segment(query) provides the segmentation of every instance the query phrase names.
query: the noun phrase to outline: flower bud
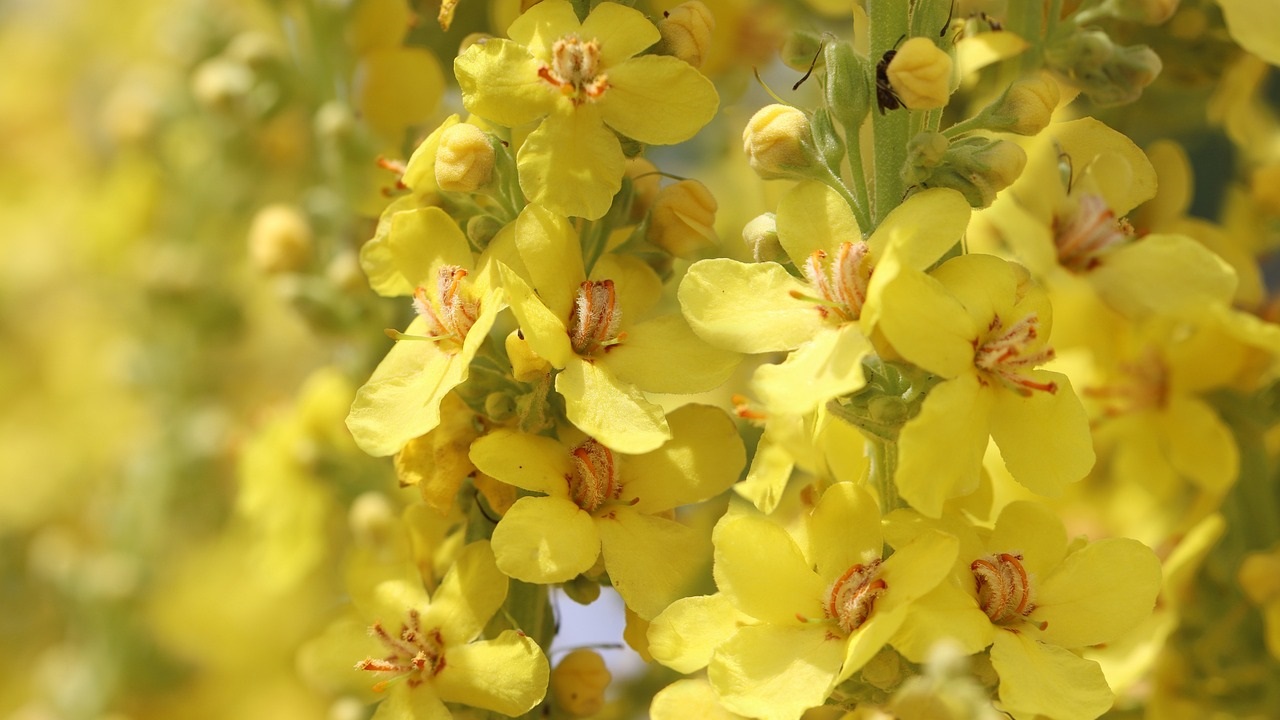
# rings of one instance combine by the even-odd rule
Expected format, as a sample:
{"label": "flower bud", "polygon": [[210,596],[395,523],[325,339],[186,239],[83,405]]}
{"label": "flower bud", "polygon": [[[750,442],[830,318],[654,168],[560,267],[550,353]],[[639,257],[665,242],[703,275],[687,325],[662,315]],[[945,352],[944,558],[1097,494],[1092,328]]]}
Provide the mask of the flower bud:
{"label": "flower bud", "polygon": [[751,166],[764,179],[792,178],[803,174],[816,164],[816,149],[814,145],[810,120],[804,112],[795,107],[779,104],[771,104],[762,108],[748,121],[743,133],[744,148]]}
{"label": "flower bud", "polygon": [[1159,58],[1148,46],[1120,46],[1115,44],[1105,32],[1098,30],[1081,30],[1046,48],[1045,53],[1046,66],[1063,77],[1098,105],[1109,106],[1132,102],[1140,96],[1143,89],[1157,77],[1163,67]]}
{"label": "flower bud", "polygon": [[941,108],[947,104],[951,90],[952,59],[948,54],[936,46],[932,40],[926,37],[912,37],[899,47],[886,68],[886,76],[900,103],[913,110],[924,110]]}
{"label": "flower bud", "polygon": [[708,7],[699,0],[689,0],[664,13],[664,18],[656,23],[662,37],[660,49],[664,53],[678,58],[696,68],[701,67],[709,53],[715,24],[714,18]]}
{"label": "flower bud", "polygon": [[660,189],[661,177],[655,165],[641,156],[627,159],[625,167],[625,176],[631,181],[632,200],[627,224],[635,224],[640,222],[649,212]]}
{"label": "flower bud", "polygon": [[932,166],[918,161],[904,173],[910,182],[924,188],[947,187],[961,192],[972,207],[981,208],[989,206],[995,198],[996,193],[1008,186],[1019,176],[1026,163],[1026,152],[1013,142],[982,137],[969,137],[950,143],[940,162]]}
{"label": "flower bud", "polygon": [[1048,125],[1060,99],[1059,87],[1051,78],[1041,76],[1034,78],[1027,78],[1014,82],[999,99],[984,109],[981,126],[988,130],[1029,136],[1037,134]]}
{"label": "flower bud", "polygon": [[512,366],[514,379],[520,382],[532,382],[546,375],[551,369],[550,364],[544,359],[536,354],[518,330],[510,332],[505,341],[505,349]]}
{"label": "flower bud", "polygon": [[560,661],[550,675],[550,689],[554,705],[572,717],[581,718],[597,714],[604,706],[604,693],[612,677],[600,655],[593,650],[579,649],[571,652]]}
{"label": "flower bud", "polygon": [[754,218],[745,225],[742,232],[744,242],[751,250],[753,259],[757,262],[777,261],[786,262],[786,254],[780,243],[777,230],[776,215],[771,212],[766,212]]}
{"label": "flower bud", "polygon": [[472,193],[486,186],[491,179],[495,160],[495,153],[488,135],[477,127],[468,123],[460,123],[448,127],[441,136],[435,160],[434,169],[437,184],[441,190],[449,192]]}
{"label": "flower bud", "polygon": [[196,68],[191,79],[192,95],[203,105],[214,110],[227,110],[237,101],[249,94],[255,80],[254,76],[250,68],[240,61],[220,56],[207,59]]}
{"label": "flower bud", "polygon": [[1162,24],[1171,18],[1178,8],[1181,0],[1109,0],[1103,5],[1103,10],[1118,18],[1154,26]]}
{"label": "flower bud", "polygon": [[260,271],[268,274],[296,272],[304,268],[311,258],[313,243],[311,226],[302,212],[292,205],[277,204],[262,208],[254,217],[249,231],[248,242],[250,259],[254,267]]}
{"label": "flower bud", "polygon": [[647,238],[649,242],[675,256],[688,259],[694,258],[718,240],[714,227],[717,202],[705,185],[695,180],[683,180],[661,189],[654,200],[650,214]]}
{"label": "flower bud", "polygon": [[[801,72],[807,71],[824,45],[822,37],[818,34],[802,30],[792,30],[784,41],[780,53],[782,62],[794,70]],[[823,58],[817,57],[817,63],[823,62]]]}

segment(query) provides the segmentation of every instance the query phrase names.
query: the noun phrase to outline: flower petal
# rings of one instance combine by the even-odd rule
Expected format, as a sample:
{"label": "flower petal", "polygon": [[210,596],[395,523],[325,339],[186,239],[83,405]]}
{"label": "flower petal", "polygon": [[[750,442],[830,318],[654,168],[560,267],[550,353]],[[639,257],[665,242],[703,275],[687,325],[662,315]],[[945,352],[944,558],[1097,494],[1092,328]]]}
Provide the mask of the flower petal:
{"label": "flower petal", "polygon": [[1010,472],[1019,483],[1040,495],[1059,496],[1067,485],[1084,477],[1094,465],[1095,457],[1087,414],[1065,375],[1044,371],[1034,371],[1035,379],[1040,382],[1054,382],[1058,386],[1056,392],[1035,391],[1025,397],[1006,390],[994,391],[995,403],[991,416],[990,431]]}
{"label": "flower petal", "polygon": [[428,207],[398,212],[391,216],[385,234],[379,234],[362,246],[359,254],[361,267],[365,272],[374,291],[385,296],[410,296],[417,286],[434,286],[436,269],[444,265],[456,265],[469,270],[475,266],[467,240],[453,220],[440,208]]}
{"label": "flower petal", "polygon": [[623,382],[631,384],[648,392],[690,394],[713,389],[729,378],[742,359],[741,354],[709,345],[696,335],[680,314],[669,314],[629,326],[622,342],[609,348],[604,356],[597,359],[598,364]]}
{"label": "flower petal", "polygon": [[953,583],[944,581],[933,590],[911,604],[908,609],[906,618],[889,643],[912,663],[924,663],[940,640],[958,644],[961,652],[967,655],[980,652],[992,643],[996,630],[985,613],[980,610],[972,597]]}
{"label": "flower petal", "polygon": [[509,716],[518,716],[530,710],[543,700],[549,677],[548,662],[541,649],[533,639],[515,630],[506,630],[493,639],[447,649],[445,667],[435,679],[436,690],[443,700],[493,711]]}
{"label": "flower petal", "polygon": [[507,35],[515,42],[526,47],[543,62],[550,62],[552,58],[552,48],[555,42],[563,36],[576,33],[580,30],[581,25],[571,3],[564,0],[544,0],[523,13],[508,27]]}
{"label": "flower petal", "polygon": [[844,657],[845,643],[838,639],[829,639],[825,628],[818,626],[798,626],[782,627],[763,625],[742,628],[716,651],[708,667],[708,678],[717,691],[723,704],[732,711],[752,717],[780,720],[784,718],[798,719],[805,709],[822,705],[829,695]]}
{"label": "flower petal", "polygon": [[563,368],[576,358],[571,345],[564,320],[553,313],[543,302],[533,289],[518,275],[504,264],[499,263],[498,268],[501,281],[510,301],[512,311],[519,324],[521,333],[535,353],[557,368]]}
{"label": "flower petal", "polygon": [[779,525],[762,517],[749,515],[723,517],[713,530],[714,556],[714,574],[717,585],[741,611],[760,620],[781,625],[799,625],[798,614],[810,618],[822,617],[821,597],[823,592],[822,581],[811,569],[800,549],[790,535]]}
{"label": "flower petal", "polygon": [[1236,290],[1236,274],[1229,264],[1198,242],[1187,236],[1152,234],[1103,256],[1100,265],[1090,272],[1090,276],[1105,302],[1129,318],[1139,318],[1152,314],[1176,315],[1197,310],[1208,304],[1230,305]]}
{"label": "flower petal", "polygon": [[467,643],[478,636],[506,599],[509,579],[499,571],[489,541],[476,541],[463,547],[437,589],[423,618],[424,626],[438,625],[441,629],[447,646],[456,643]]}
{"label": "flower petal", "polygon": [[661,407],[648,401],[636,387],[621,382],[611,374],[596,365],[574,357],[556,378],[555,388],[565,399],[567,418],[579,429],[616,451],[631,454],[640,454],[656,449],[672,437]]}
{"label": "flower petal", "polygon": [[541,64],[523,45],[508,40],[493,38],[481,43],[475,43],[454,60],[454,70],[462,95],[463,103],[467,110],[495,124],[507,127],[516,127],[530,123],[554,110],[557,96],[538,75]]}
{"label": "flower petal", "polygon": [[1235,480],[1240,466],[1239,450],[1231,431],[1215,411],[1197,397],[1177,394],[1169,398],[1165,412],[1158,415],[1157,421],[1162,432],[1164,449],[1175,468],[1205,490],[1216,493],[1225,491]]}
{"label": "flower petal", "polygon": [[696,334],[717,346],[743,353],[757,353],[792,349],[811,338],[827,325],[811,302],[796,299],[791,293],[812,294],[810,286],[792,276],[782,266],[771,262],[749,263],[723,258],[699,261],[690,267],[680,284],[679,297],[683,312]]}
{"label": "flower petal", "polygon": [[898,453],[899,458],[895,481],[901,495],[913,508],[930,517],[939,517],[947,500],[970,492],[977,487],[982,459],[987,446],[991,411],[991,393],[981,388],[975,375],[967,374],[935,386],[929,391],[918,415],[900,430]]}
{"label": "flower petal", "polygon": [[851,393],[862,388],[866,382],[861,362],[872,350],[870,343],[863,335],[857,324],[847,323],[838,328],[821,332],[792,352],[783,363],[760,365],[754,374],[752,384],[754,390],[771,412],[800,415],[811,412],[832,398]]}
{"label": "flower petal", "polygon": [[996,634],[990,654],[992,665],[1000,677],[999,696],[1004,710],[1019,716],[1049,715],[1057,720],[1093,720],[1111,708],[1114,698],[1099,665],[1060,647],[1040,642],[1024,634],[1003,631]]}
{"label": "flower petal", "polygon": [[[1018,501],[1009,504],[1001,511],[986,546],[990,552],[1020,555],[1022,564],[1032,578],[1033,583],[1043,582],[1058,566],[1066,554],[1068,540],[1065,528],[1056,513],[1041,503],[1028,501]],[[966,558],[971,561],[977,558]]]}
{"label": "flower petal", "polygon": [[573,311],[574,299],[579,287],[586,277],[578,235],[566,217],[536,205],[527,205],[516,219],[516,244],[534,290],[544,303],[557,318],[567,319]]}
{"label": "flower petal", "polygon": [[498,568],[510,577],[527,582],[543,584],[567,581],[591,568],[600,555],[600,542],[594,519],[568,499],[557,497],[525,497],[517,501],[506,513],[493,531],[492,544]]}
{"label": "flower petal", "polygon": [[623,488],[620,501],[631,504],[637,512],[653,514],[687,504],[704,501],[721,493],[737,480],[745,463],[745,450],[734,423],[724,411],[711,406],[692,404],[679,407],[666,418],[673,438],[655,451],[627,458],[619,464]]}
{"label": "flower petal", "polygon": [[647,55],[633,58],[607,69],[609,87],[598,105],[603,121],[622,135],[647,144],[667,145],[682,142],[691,138],[714,117],[719,104],[719,97],[712,82],[686,62],[670,56]]}
{"label": "flower petal", "polygon": [[890,254],[879,263],[872,275],[868,291],[868,299],[860,319],[863,332],[870,334],[877,329],[899,354],[913,363],[945,378],[953,378],[973,365],[973,340],[977,337],[978,328],[963,305],[939,282],[931,276],[903,267],[900,260]]}
{"label": "flower petal", "polygon": [[398,683],[391,686],[386,698],[378,707],[371,720],[452,720],[452,714],[438,696],[433,683],[427,683],[411,689],[406,683]]}
{"label": "flower petal", "polygon": [[803,181],[785,194],[779,202],[776,216],[778,240],[796,267],[803,267],[814,251],[823,251],[831,255],[844,242],[858,242],[862,240],[862,233],[855,217],[847,202],[831,187],[816,181]]}
{"label": "flower petal", "polygon": [[614,2],[602,2],[592,9],[582,24],[580,37],[585,40],[593,39],[599,42],[601,64],[607,71],[651,46],[661,38],[660,32],[640,11]]}
{"label": "flower petal", "polygon": [[808,559],[822,579],[834,580],[855,564],[866,564],[870,559],[879,560],[883,553],[883,543],[880,525],[880,511],[874,498],[863,488],[847,482],[837,482],[824,493],[808,519],[809,541]]}
{"label": "flower petal", "polygon": [[687,720],[692,717],[701,720],[740,720],[741,716],[726,709],[721,705],[713,688],[705,678],[679,680],[667,686],[655,694],[649,707],[649,717],[653,720]]}
{"label": "flower petal", "polygon": [[652,268],[643,260],[636,256],[608,253],[600,257],[591,271],[589,279],[598,280],[610,279],[614,282],[618,305],[623,311],[623,327],[637,319],[648,317],[652,308],[662,299],[663,287],[662,280]]}
{"label": "flower petal", "polygon": [[601,123],[600,111],[590,103],[565,109],[560,108],[544,120],[526,139],[517,154],[520,187],[531,202],[538,203],[559,214],[596,220],[608,211],[613,197],[620,189],[626,161],[618,137]]}
{"label": "flower petal", "polygon": [[484,474],[516,487],[536,492],[567,497],[567,487],[564,478],[572,473],[573,467],[570,453],[562,443],[551,438],[498,428],[476,440],[470,446],[470,460]]}
{"label": "flower petal", "polygon": [[1140,542],[1127,538],[1111,538],[1094,542],[1067,556],[1058,569],[1039,586],[1036,599],[1037,605],[1031,617],[1032,621],[1047,623],[1040,637],[1044,640],[1070,649],[1109,642],[1118,638],[1152,612],[1161,583],[1161,566],[1154,553]]}
{"label": "flower petal", "polygon": [[641,513],[629,508],[618,508],[597,520],[605,566],[611,582],[630,609],[643,619],[650,621],[675,600],[688,594],[710,557],[705,536],[676,521]]}
{"label": "flower petal", "polygon": [[682,673],[692,673],[706,666],[710,661],[715,650],[732,636],[740,626],[748,623],[751,619],[739,611],[722,592],[713,595],[688,597],[678,600],[669,606],[651,622],[648,632],[648,648],[651,655],[664,665]]}
{"label": "flower petal", "polygon": [[873,258],[879,257],[890,248],[906,268],[925,271],[959,242],[969,223],[971,208],[960,192],[946,188],[925,189],[911,196],[888,214],[867,241]]}

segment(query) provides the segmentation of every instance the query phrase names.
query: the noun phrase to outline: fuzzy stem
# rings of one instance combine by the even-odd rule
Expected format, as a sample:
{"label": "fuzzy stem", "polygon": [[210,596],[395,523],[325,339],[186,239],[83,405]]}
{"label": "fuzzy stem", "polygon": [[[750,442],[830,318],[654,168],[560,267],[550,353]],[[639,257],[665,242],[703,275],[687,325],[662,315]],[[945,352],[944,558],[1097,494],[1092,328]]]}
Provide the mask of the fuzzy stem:
{"label": "fuzzy stem", "polygon": [[[871,114],[873,124],[874,176],[870,185],[875,190],[871,213],[872,227],[864,228],[864,232],[869,232],[881,223],[890,211],[901,202],[904,190],[901,171],[906,158],[911,112],[904,108],[880,113],[877,107]],[[899,40],[907,35],[909,24],[909,3],[905,0],[869,0],[867,8],[871,19],[870,36],[871,61],[878,64],[887,52],[894,49]]]}

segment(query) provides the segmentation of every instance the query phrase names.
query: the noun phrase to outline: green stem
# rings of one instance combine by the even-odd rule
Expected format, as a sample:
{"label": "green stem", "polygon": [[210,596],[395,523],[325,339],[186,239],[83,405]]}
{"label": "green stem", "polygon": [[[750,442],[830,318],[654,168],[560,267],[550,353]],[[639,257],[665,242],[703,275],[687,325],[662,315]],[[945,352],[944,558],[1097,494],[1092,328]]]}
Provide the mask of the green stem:
{"label": "green stem", "polygon": [[860,135],[856,128],[851,133],[846,129],[846,146],[853,183],[854,203],[851,205],[859,223],[859,227],[869,232],[871,225],[871,217],[870,213],[871,203],[866,177],[866,170],[863,160]]}
{"label": "green stem", "polygon": [[895,480],[898,458],[898,443],[892,440],[867,438],[870,446],[870,482],[879,495],[882,514],[886,514],[896,509],[907,507],[898,494]]}
{"label": "green stem", "polygon": [[[902,199],[904,187],[901,171],[906,158],[911,113],[905,109],[889,110],[880,114],[878,107],[871,115],[873,124],[874,178],[870,184],[874,189],[871,227],[864,228],[864,233],[873,230]],[[867,11],[871,19],[870,36],[871,61],[878,64],[887,52],[894,49],[899,40],[907,35],[909,24],[909,6],[906,0],[868,0]]]}

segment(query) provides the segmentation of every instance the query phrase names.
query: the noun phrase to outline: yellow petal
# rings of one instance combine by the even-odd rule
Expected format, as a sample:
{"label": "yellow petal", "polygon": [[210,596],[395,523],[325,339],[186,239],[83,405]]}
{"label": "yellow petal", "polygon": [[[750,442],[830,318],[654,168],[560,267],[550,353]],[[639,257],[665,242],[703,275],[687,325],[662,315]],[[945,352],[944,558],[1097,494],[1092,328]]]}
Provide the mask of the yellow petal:
{"label": "yellow petal", "polygon": [[517,154],[520,187],[528,198],[559,214],[595,220],[606,214],[614,195],[620,190],[625,167],[625,159],[617,136],[603,125],[597,106],[589,103],[553,113],[527,137]]}
{"label": "yellow petal", "polygon": [[991,416],[991,433],[1011,474],[1021,484],[1040,495],[1055,496],[1061,494],[1067,485],[1084,477],[1094,465],[1095,457],[1087,414],[1065,375],[1043,371],[1034,371],[1038,381],[1056,383],[1058,389],[1054,393],[1035,391],[1025,397],[1006,390],[995,390],[995,404]]}
{"label": "yellow petal", "polygon": [[1187,236],[1152,234],[1104,255],[1099,266],[1091,271],[1090,275],[1102,298],[1112,307],[1129,318],[1141,318],[1151,314],[1175,315],[1193,312],[1208,304],[1230,304],[1237,287],[1236,274],[1229,264],[1198,242]]}
{"label": "yellow petal", "polygon": [[648,637],[649,650],[653,657],[664,665],[682,673],[692,673],[706,666],[710,661],[715,649],[729,639],[738,629],[741,624],[747,624],[751,619],[736,609],[722,592],[713,595],[688,597],[676,601],[655,618],[649,626]]}
{"label": "yellow petal", "polygon": [[625,453],[638,454],[654,450],[670,438],[670,431],[661,407],[648,401],[638,389],[621,382],[603,369],[588,362],[573,357],[556,379],[556,390],[564,397],[567,417],[577,427],[614,450]]}
{"label": "yellow petal", "polygon": [[1068,556],[1054,573],[1037,587],[1036,608],[1031,616],[1032,622],[1048,622],[1041,635],[1043,641],[1069,648],[1075,648],[1109,642],[1116,639],[1151,614],[1161,583],[1160,563],[1151,550],[1135,540],[1127,538],[1112,538],[1093,542]]}
{"label": "yellow petal", "polygon": [[670,56],[647,55],[633,58],[608,69],[609,87],[598,104],[604,122],[625,136],[647,144],[667,145],[682,142],[691,138],[715,116],[719,101],[714,85],[694,68],[683,61]]}
{"label": "yellow petal", "polygon": [[600,535],[605,567],[611,582],[630,609],[643,619],[653,619],[675,600],[688,594],[710,557],[705,536],[678,522],[620,507],[598,519],[597,525]]}
{"label": "yellow petal", "polygon": [[593,39],[599,42],[601,63],[613,81],[612,68],[656,43],[662,37],[656,27],[638,10],[614,2],[602,2],[594,7],[582,24],[580,37],[585,40]]}
{"label": "yellow petal", "polygon": [[779,242],[797,267],[803,267],[813,252],[821,250],[831,255],[842,242],[857,242],[862,240],[862,234],[855,217],[847,202],[834,190],[825,184],[814,181],[805,181],[798,184],[780,200],[776,217]]}
{"label": "yellow petal", "polygon": [[734,423],[724,411],[711,406],[690,404],[673,411],[667,419],[673,438],[657,450],[641,455],[629,457],[619,466],[624,489],[620,501],[633,505],[637,512],[653,514],[687,504],[704,501],[721,493],[736,481],[745,462],[745,450]]}
{"label": "yellow petal", "polygon": [[411,296],[417,286],[434,287],[436,269],[443,265],[455,265],[471,271],[474,267],[474,260],[466,238],[451,217],[438,207],[427,207],[397,212],[389,218],[385,233],[380,233],[361,247],[359,256],[361,265],[374,291],[384,296]]}
{"label": "yellow petal", "polygon": [[454,70],[462,95],[464,106],[472,113],[501,126],[516,127],[530,123],[548,114],[555,107],[556,96],[538,75],[541,64],[520,44],[501,39],[490,39],[485,42],[472,45],[454,61]]}
{"label": "yellow petal", "polygon": [[831,398],[851,393],[862,388],[866,382],[861,363],[872,349],[857,324],[849,323],[838,328],[821,332],[812,339],[795,350],[780,364],[762,365],[757,369],[752,382],[754,390],[771,412],[799,415],[808,414]]}
{"label": "yellow petal", "polygon": [[513,271],[501,262],[498,266],[500,278],[510,300],[512,312],[516,316],[522,334],[535,353],[557,368],[563,368],[575,358],[564,321],[547,308],[538,295]]}
{"label": "yellow petal", "polygon": [[571,501],[562,497],[527,497],[519,499],[504,516],[493,531],[492,544],[498,568],[512,578],[539,584],[565,582],[590,569],[600,555],[600,542],[594,519]]}
{"label": "yellow petal", "polygon": [[833,580],[855,565],[867,563],[869,558],[878,560],[884,552],[880,528],[880,512],[875,500],[865,489],[846,482],[834,483],[824,494],[809,517],[809,562],[815,567],[820,577]]}
{"label": "yellow petal", "polygon": [[1240,465],[1239,450],[1230,429],[1213,409],[1194,396],[1175,395],[1169,399],[1166,411],[1157,416],[1171,464],[1181,473],[1206,490],[1213,493],[1223,492],[1235,481]]}
{"label": "yellow petal", "polygon": [[570,452],[560,441],[550,438],[498,428],[471,443],[469,456],[472,462],[482,473],[525,490],[567,497],[567,486],[563,478],[572,473],[573,467]]}
{"label": "yellow petal", "polygon": [[1082,658],[1060,647],[1039,642],[1026,635],[1002,631],[997,633],[991,651],[991,663],[1000,677],[999,697],[1004,710],[1029,717],[1040,715],[1052,717],[1056,720],[1094,720],[1112,707],[1113,695],[1098,664]]}
{"label": "yellow petal", "polygon": [[727,380],[740,363],[741,355],[709,345],[695,334],[680,314],[669,314],[627,327],[624,341],[610,348],[596,362],[622,381],[636,386],[648,392],[690,394],[715,388]]}
{"label": "yellow petal", "polygon": [[721,705],[713,688],[705,678],[679,680],[658,691],[653,697],[649,710],[650,720],[686,720],[690,718],[698,718],[702,720],[741,720],[742,716],[732,713]]}
{"label": "yellow petal", "polygon": [[608,279],[614,282],[617,301],[624,313],[622,322],[624,327],[638,319],[648,317],[652,309],[661,299],[663,291],[663,282],[654,270],[643,260],[637,256],[608,253],[599,258],[590,273],[590,279],[597,281]]}
{"label": "yellow petal", "polygon": [[991,410],[991,393],[982,391],[975,376],[967,374],[935,386],[926,397],[919,414],[902,428],[899,439],[899,458],[895,481],[901,495],[913,508],[930,517],[939,517],[948,498],[966,494],[976,488],[983,455],[987,447]]}
{"label": "yellow petal", "polygon": [[477,637],[506,599],[509,580],[498,569],[488,540],[469,543],[461,550],[436,591],[429,607],[423,617],[424,626],[439,623],[447,645],[466,643]]}
{"label": "yellow petal", "polygon": [[433,683],[427,683],[411,689],[406,683],[399,683],[391,686],[386,699],[378,707],[371,720],[452,720],[452,714],[438,696]]}
{"label": "yellow petal", "polygon": [[[1018,501],[1009,504],[1001,512],[986,546],[991,553],[1008,553],[1022,556],[1022,565],[1033,578],[1033,582],[1042,581],[1059,565],[1066,553],[1068,539],[1062,522],[1053,511],[1041,503],[1026,501]],[[966,563],[973,561],[976,557],[966,558]]]}
{"label": "yellow petal", "polygon": [[743,715],[774,720],[799,718],[803,710],[823,704],[830,693],[843,659],[845,644],[841,639],[830,639],[822,626],[799,626],[781,627],[765,625],[743,628],[716,651],[708,668],[708,677],[726,708]]}
{"label": "yellow petal", "polygon": [[952,583],[944,581],[936,588],[910,605],[906,618],[889,643],[913,663],[923,663],[929,658],[937,643],[944,640],[958,644],[961,652],[967,655],[980,652],[992,643],[996,632],[985,613],[980,610],[971,596]]}
{"label": "yellow petal", "polygon": [[433,681],[441,699],[512,716],[518,716],[532,709],[543,699],[549,678],[548,662],[540,647],[532,638],[514,630],[506,630],[493,639],[448,649],[445,656],[446,666]]}
{"label": "yellow petal", "polygon": [[398,142],[407,127],[427,122],[434,112],[444,89],[443,73],[435,56],[420,47],[395,47],[376,50],[361,57],[356,69],[354,85],[356,105],[366,123],[385,139]]}
{"label": "yellow petal", "polygon": [[1280,27],[1280,3],[1275,0],[1218,0],[1229,32],[1234,40],[1247,50],[1274,65],[1280,65],[1280,37],[1277,37],[1276,28]]}
{"label": "yellow petal", "polygon": [[713,542],[715,546],[714,573],[717,586],[744,613],[770,623],[786,625],[800,625],[797,613],[809,618],[823,618],[821,603],[824,582],[812,571],[800,549],[788,533],[775,523],[756,515],[727,516],[718,522],[713,532]]}
{"label": "yellow petal", "polygon": [[867,241],[873,257],[879,257],[890,247],[906,269],[925,271],[958,243],[965,232],[972,212],[970,206],[961,193],[947,188],[933,188],[916,193],[891,211]]}
{"label": "yellow petal", "polygon": [[527,205],[515,222],[515,241],[522,261],[528,271],[528,277],[539,298],[556,318],[567,321],[573,311],[575,294],[586,277],[578,234],[564,216],[535,205]]}
{"label": "yellow petal", "polygon": [[872,275],[868,293],[868,300],[861,317],[861,327],[866,334],[878,329],[898,353],[911,362],[944,378],[952,378],[973,367],[973,340],[978,336],[978,329],[965,307],[933,277],[903,267],[899,261],[891,255],[879,264]]}
{"label": "yellow petal", "polygon": [[518,17],[508,28],[508,36],[517,43],[525,46],[544,63],[549,63],[552,58],[551,53],[554,42],[563,36],[578,32],[581,26],[571,3],[564,0],[544,0],[530,8]]}
{"label": "yellow petal", "polygon": [[808,284],[797,279],[775,262],[745,263],[729,259],[711,259],[697,262],[689,269],[680,285],[679,298],[684,313],[694,331],[701,337],[717,346],[743,353],[756,353],[792,349],[814,336],[826,324],[811,302],[796,299],[791,293],[810,295],[812,291]]}

